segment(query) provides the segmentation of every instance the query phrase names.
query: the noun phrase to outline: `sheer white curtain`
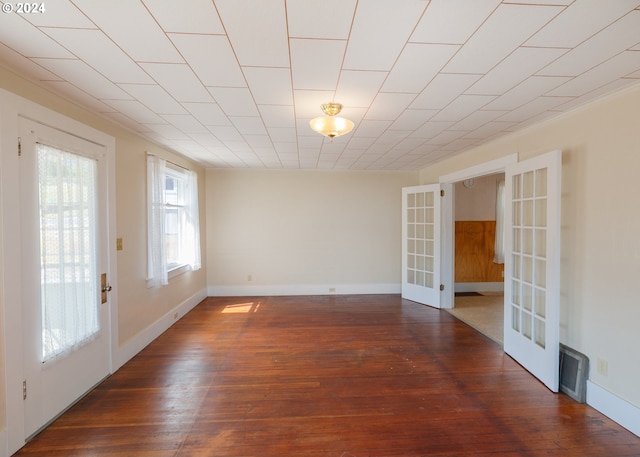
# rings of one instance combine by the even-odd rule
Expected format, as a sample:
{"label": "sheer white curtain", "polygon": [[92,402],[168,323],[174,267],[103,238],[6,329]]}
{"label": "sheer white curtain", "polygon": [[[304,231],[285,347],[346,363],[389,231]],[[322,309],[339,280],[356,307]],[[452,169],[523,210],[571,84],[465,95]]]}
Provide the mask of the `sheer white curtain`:
{"label": "sheer white curtain", "polygon": [[505,188],[505,182],[503,178],[497,181],[496,202],[496,231],[494,250],[494,263],[503,264],[505,260],[504,258],[505,254],[504,241],[504,216],[505,194],[504,196]]}
{"label": "sheer white curtain", "polygon": [[148,188],[148,219],[147,223],[148,233],[148,261],[149,269],[148,274],[149,278],[147,282],[148,287],[154,287],[168,284],[168,275],[166,255],[165,210],[166,203],[165,198],[166,161],[158,157],[149,154],[147,158],[148,174],[147,178]]}
{"label": "sheer white curtain", "polygon": [[43,361],[49,360],[69,351],[93,337],[100,329],[98,309],[99,303],[97,264],[96,216],[97,206],[96,194],[97,164],[95,160],[42,144],[37,144],[38,166],[41,277],[41,297],[43,336]]}
{"label": "sheer white curtain", "polygon": [[185,218],[180,218],[186,222],[182,228],[182,239],[184,243],[184,260],[193,270],[197,270],[201,268],[200,238],[199,227],[198,183],[197,182],[197,174],[189,170],[185,172],[187,176],[185,194]]}

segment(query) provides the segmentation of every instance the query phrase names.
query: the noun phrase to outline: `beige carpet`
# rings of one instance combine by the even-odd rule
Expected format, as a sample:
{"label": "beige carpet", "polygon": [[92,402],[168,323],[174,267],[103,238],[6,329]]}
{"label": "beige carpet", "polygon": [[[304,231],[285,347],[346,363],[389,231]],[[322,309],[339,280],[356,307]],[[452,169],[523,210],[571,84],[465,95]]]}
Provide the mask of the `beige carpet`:
{"label": "beige carpet", "polygon": [[503,293],[483,292],[481,296],[459,296],[455,297],[455,304],[453,309],[447,309],[447,311],[459,319],[498,343],[503,344]]}

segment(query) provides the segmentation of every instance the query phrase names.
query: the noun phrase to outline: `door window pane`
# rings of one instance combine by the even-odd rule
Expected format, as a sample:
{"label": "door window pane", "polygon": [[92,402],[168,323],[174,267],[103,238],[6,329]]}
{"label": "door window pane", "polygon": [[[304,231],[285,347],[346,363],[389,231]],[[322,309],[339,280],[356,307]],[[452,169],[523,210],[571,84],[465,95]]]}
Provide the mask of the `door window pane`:
{"label": "door window pane", "polygon": [[97,203],[96,196],[97,162],[92,159],[38,143],[38,172],[40,227],[41,288],[43,362],[73,349],[99,331],[96,220]]}

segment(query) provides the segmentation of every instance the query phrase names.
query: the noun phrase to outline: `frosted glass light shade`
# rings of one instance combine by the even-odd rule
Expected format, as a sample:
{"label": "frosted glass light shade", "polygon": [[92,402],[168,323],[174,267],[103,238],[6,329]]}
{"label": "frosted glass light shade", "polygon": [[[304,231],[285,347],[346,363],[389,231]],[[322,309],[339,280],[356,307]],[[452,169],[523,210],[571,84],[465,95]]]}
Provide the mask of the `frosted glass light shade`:
{"label": "frosted glass light shade", "polygon": [[333,138],[350,132],[354,126],[353,122],[344,118],[333,116],[323,116],[315,118],[310,121],[310,127],[316,132],[333,139]]}

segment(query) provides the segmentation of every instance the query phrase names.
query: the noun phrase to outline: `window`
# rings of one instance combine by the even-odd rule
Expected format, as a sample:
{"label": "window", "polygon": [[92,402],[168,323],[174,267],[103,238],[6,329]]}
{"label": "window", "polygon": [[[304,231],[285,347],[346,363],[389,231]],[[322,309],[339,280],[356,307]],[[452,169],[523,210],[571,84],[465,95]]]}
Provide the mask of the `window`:
{"label": "window", "polygon": [[200,245],[197,188],[197,177],[195,173],[170,164],[156,156],[148,155],[148,206],[149,270],[149,287],[167,284],[170,272],[188,268],[195,270],[200,269]]}

